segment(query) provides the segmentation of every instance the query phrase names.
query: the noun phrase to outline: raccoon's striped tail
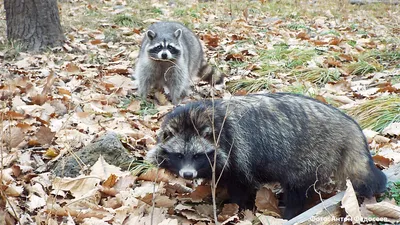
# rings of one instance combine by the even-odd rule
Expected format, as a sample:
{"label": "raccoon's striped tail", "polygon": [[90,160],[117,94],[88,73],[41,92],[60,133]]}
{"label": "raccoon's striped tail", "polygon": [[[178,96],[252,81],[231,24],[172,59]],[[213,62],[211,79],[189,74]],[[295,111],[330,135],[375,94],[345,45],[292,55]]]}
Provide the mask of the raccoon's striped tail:
{"label": "raccoon's striped tail", "polygon": [[214,67],[210,65],[204,60],[203,60],[202,64],[199,70],[198,77],[200,77],[201,80],[206,81],[211,84],[220,84],[222,83],[224,78],[224,74],[223,74]]}

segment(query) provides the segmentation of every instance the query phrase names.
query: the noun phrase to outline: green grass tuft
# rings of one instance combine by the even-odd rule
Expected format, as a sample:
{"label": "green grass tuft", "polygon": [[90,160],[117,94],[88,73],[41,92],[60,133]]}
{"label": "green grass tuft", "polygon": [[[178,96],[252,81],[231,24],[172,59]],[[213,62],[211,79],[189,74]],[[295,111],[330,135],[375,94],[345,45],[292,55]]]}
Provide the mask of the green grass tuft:
{"label": "green grass tuft", "polygon": [[132,175],[137,176],[141,174],[146,172],[152,168],[156,167],[154,166],[156,165],[151,164],[146,161],[140,160],[139,160],[132,162],[130,165],[130,170],[132,174]]}
{"label": "green grass tuft", "polygon": [[339,37],[342,35],[337,31],[335,30],[328,30],[330,31],[325,31],[321,32],[320,36],[321,34],[322,36],[325,35],[333,35]]}
{"label": "green grass tuft", "polygon": [[366,102],[358,106],[352,108],[348,111],[349,115],[350,115],[357,119],[363,129],[371,129],[375,131],[380,132],[385,128],[392,123],[396,122],[400,122],[400,96],[384,96]]}
{"label": "green grass tuft", "polygon": [[296,30],[305,29],[309,29],[309,27],[304,24],[292,23],[285,26],[289,29]]}
{"label": "green grass tuft", "polygon": [[318,85],[323,85],[329,82],[334,82],[339,80],[341,76],[341,74],[339,70],[335,68],[316,68],[312,69],[307,69],[296,71],[295,70],[294,74],[298,80],[303,80],[308,81],[314,83]]}
{"label": "green grass tuft", "polygon": [[143,26],[143,22],[139,19],[130,15],[124,14],[117,14],[113,19],[114,23],[115,23],[120,26],[135,27],[139,26]]}
{"label": "green grass tuft", "polygon": [[290,85],[285,86],[282,91],[292,93],[304,95],[312,97],[315,97],[315,92],[314,88],[302,82],[295,82]]}
{"label": "green grass tuft", "polygon": [[162,15],[163,13],[161,9],[154,7],[150,9],[152,10],[151,11],[152,13]]}
{"label": "green grass tuft", "polygon": [[396,50],[391,50],[379,51],[375,50],[368,53],[367,53],[365,57],[368,59],[370,59],[374,60],[385,67],[386,68],[395,67],[400,68],[400,49]]}
{"label": "green grass tuft", "polygon": [[394,75],[392,79],[391,78],[391,83],[394,84],[400,83],[400,74],[398,75]]}
{"label": "green grass tuft", "polygon": [[384,197],[388,197],[390,199],[394,199],[397,205],[400,205],[400,181],[396,181],[398,182],[390,182],[388,185],[388,190],[385,194]]}
{"label": "green grass tuft", "polygon": [[149,115],[153,115],[157,113],[158,113],[158,111],[155,107],[155,105],[151,102],[145,101],[147,100],[142,100],[140,104],[141,109],[140,107],[139,114],[141,116]]}
{"label": "green grass tuft", "polygon": [[370,62],[362,60],[360,60],[360,61],[352,63],[347,67],[351,74],[354,75],[364,75],[368,73],[380,71],[383,69],[381,65],[377,62]]}
{"label": "green grass tuft", "polygon": [[116,43],[121,41],[121,38],[116,30],[112,28],[107,28],[109,29],[104,30],[104,34],[105,38],[104,37],[104,42],[112,42]]}
{"label": "green grass tuft", "polygon": [[227,88],[230,92],[234,93],[240,90],[244,90],[248,92],[249,93],[256,92],[262,90],[266,90],[270,89],[271,85],[271,83],[270,79],[264,78],[260,78],[258,79],[243,79],[231,81],[227,84]]}
{"label": "green grass tuft", "polygon": [[107,62],[105,58],[100,54],[98,54],[94,52],[91,52],[87,54],[86,58],[88,63],[93,64],[105,64],[103,63]]}
{"label": "green grass tuft", "polygon": [[357,43],[355,40],[348,40],[347,42],[350,46],[355,47]]}
{"label": "green grass tuft", "polygon": [[283,65],[287,69],[296,69],[294,68],[305,66],[307,62],[311,60],[315,56],[319,54],[316,49],[300,49],[296,48],[294,49],[290,49],[285,45],[274,46],[274,49],[268,50],[264,50],[257,52],[260,56],[259,60],[261,60],[265,64],[269,64],[272,62],[278,62]]}

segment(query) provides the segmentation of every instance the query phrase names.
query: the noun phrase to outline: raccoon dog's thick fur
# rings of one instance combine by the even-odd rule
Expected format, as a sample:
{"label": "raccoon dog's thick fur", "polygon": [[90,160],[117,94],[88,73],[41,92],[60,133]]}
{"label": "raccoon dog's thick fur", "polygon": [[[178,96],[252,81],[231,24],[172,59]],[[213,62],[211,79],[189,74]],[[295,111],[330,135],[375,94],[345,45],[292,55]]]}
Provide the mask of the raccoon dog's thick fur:
{"label": "raccoon dog's thick fur", "polygon": [[[216,164],[217,178],[222,171],[221,181],[227,188],[232,202],[238,203],[242,207],[246,206],[255,192],[255,188],[266,182],[280,181],[285,193],[285,209],[284,218],[291,218],[302,212],[308,191],[313,191],[313,184],[320,185],[326,183],[332,176],[338,184],[345,183],[346,177],[351,180],[356,191],[361,196],[370,197],[378,193],[384,192],[386,188],[386,176],[375,166],[370,154],[365,136],[357,123],[351,118],[335,108],[311,98],[293,94],[276,93],[274,94],[253,95],[233,97],[229,100],[204,100],[177,107],[167,115],[159,133],[157,145],[147,153],[146,159],[185,178],[210,178],[212,174],[209,160],[213,161],[214,151],[216,155]],[[213,132],[217,140],[220,133],[218,146],[216,148]]]}
{"label": "raccoon dog's thick fur", "polygon": [[142,43],[137,63],[135,69],[135,76],[139,83],[138,92],[141,97],[146,97],[152,87],[162,91],[165,85],[168,88],[172,102],[176,104],[186,95],[190,88],[193,76],[198,76],[202,79],[212,83],[220,83],[223,79],[222,75],[206,62],[201,44],[197,36],[189,29],[182,24],[177,22],[158,22],[151,25],[146,33]]}

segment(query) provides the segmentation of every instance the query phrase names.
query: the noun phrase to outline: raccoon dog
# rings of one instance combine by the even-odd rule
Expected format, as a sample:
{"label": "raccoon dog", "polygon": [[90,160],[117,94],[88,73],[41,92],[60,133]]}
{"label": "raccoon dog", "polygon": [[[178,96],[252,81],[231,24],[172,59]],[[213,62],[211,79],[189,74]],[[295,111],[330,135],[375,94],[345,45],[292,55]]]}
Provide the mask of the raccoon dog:
{"label": "raccoon dog", "polygon": [[158,22],[151,25],[146,33],[141,45],[141,48],[135,70],[135,76],[139,83],[138,92],[141,97],[146,97],[151,88],[155,88],[162,91],[165,85],[168,88],[173,104],[177,104],[187,93],[190,88],[191,81],[194,76],[198,76],[207,81],[213,84],[222,82],[223,78],[221,74],[215,71],[213,67],[208,65],[204,57],[203,49],[199,40],[195,34],[181,23],[175,22]]}
{"label": "raccoon dog", "polygon": [[[160,130],[157,145],[147,153],[146,159],[187,179],[198,178],[211,178],[211,164],[216,153],[216,164],[217,178],[221,175],[220,183],[226,186],[232,202],[236,203],[243,208],[250,202],[254,203],[254,199],[250,199],[255,193],[257,187],[264,183],[276,181],[280,182],[285,192],[285,209],[284,218],[292,218],[301,212],[307,199],[307,191],[313,190],[312,184],[322,185],[332,177],[340,184],[347,178],[351,180],[356,191],[361,196],[370,197],[378,193],[384,192],[386,188],[386,176],[375,166],[370,154],[365,136],[357,123],[338,109],[308,97],[284,93],[253,95],[234,97],[229,100],[207,100],[194,102],[178,107],[167,115]],[[214,140],[219,140],[217,146]]]}

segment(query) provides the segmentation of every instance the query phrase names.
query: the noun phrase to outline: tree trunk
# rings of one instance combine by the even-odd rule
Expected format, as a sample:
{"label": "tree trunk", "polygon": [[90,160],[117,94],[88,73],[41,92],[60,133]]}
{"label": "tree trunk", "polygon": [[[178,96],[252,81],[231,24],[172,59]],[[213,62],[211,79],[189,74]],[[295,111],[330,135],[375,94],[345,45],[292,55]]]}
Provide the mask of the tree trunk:
{"label": "tree trunk", "polygon": [[6,13],[7,35],[8,40],[20,41],[25,50],[34,51],[44,50],[47,47],[51,47],[60,46],[63,42],[65,38],[61,27],[57,3],[57,0],[4,0],[4,6]]}

